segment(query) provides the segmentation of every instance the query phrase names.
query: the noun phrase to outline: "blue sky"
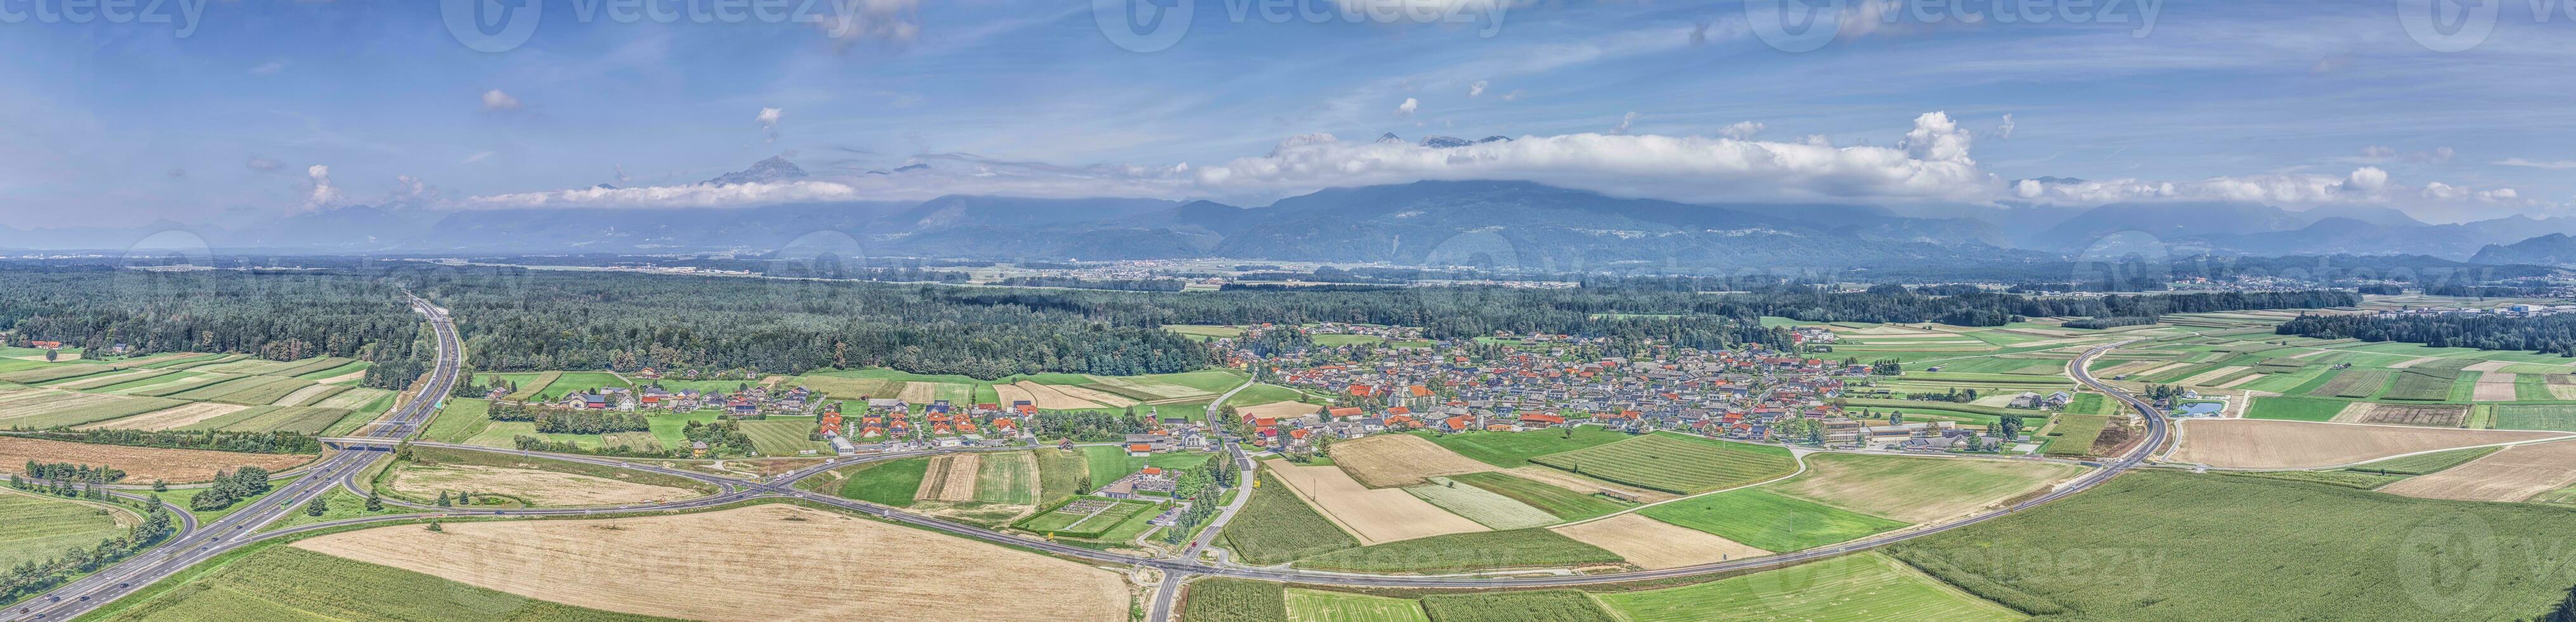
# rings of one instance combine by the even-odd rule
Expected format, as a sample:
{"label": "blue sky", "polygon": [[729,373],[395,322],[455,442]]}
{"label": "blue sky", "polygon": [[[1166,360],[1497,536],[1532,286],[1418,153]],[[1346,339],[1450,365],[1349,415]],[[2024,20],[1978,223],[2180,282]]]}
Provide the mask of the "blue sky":
{"label": "blue sky", "polygon": [[[789,200],[915,198],[951,193],[1208,198],[1251,204],[1323,187],[1429,178],[1523,178],[1620,194],[1701,201],[1820,200],[1892,204],[2237,199],[2291,206],[2359,202],[2404,207],[2429,220],[2558,213],[2576,196],[2573,68],[2576,16],[2535,19],[2524,2],[2505,3],[2494,32],[2468,51],[2438,52],[2412,38],[2388,2],[2157,2],[2151,23],[2131,1],[2106,9],[2126,24],[1929,23],[1907,12],[1930,0],[1850,1],[1820,49],[1791,53],[1765,43],[1743,3],[1465,0],[1306,0],[1305,8],[1342,14],[1367,1],[1459,11],[1469,23],[1234,20],[1245,0],[1196,1],[1183,38],[1166,50],[1133,52],[1103,32],[1090,1],[851,0],[819,14],[852,17],[839,33],[811,23],[618,23],[567,0],[545,0],[526,43],[497,53],[472,49],[442,22],[442,3],[212,0],[182,37],[182,24],[46,23],[6,15],[63,0],[0,0],[0,159],[0,221],[24,228],[150,222],[237,223],[335,205],[406,200],[437,207],[746,205]],[[816,173],[813,184],[714,193],[687,185],[780,154]],[[1411,142],[1427,135],[1520,137],[1467,152],[1370,143],[1389,131]],[[866,175],[911,163],[932,165],[918,175]],[[2014,184],[2040,176],[2084,178],[2084,184]],[[1278,148],[1289,137],[1319,133],[1338,139]]]}

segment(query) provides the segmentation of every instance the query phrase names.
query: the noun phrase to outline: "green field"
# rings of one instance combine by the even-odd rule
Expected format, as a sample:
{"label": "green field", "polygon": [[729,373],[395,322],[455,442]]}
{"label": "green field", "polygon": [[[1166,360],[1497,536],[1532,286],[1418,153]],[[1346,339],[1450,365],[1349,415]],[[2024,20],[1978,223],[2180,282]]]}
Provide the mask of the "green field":
{"label": "green field", "polygon": [[2493,405],[2494,427],[2501,429],[2576,431],[2576,404]]}
{"label": "green field", "polygon": [[1424,597],[1422,601],[1430,620],[1437,622],[1619,622],[1584,592],[1569,590],[1527,591],[1445,594],[1435,594]]}
{"label": "green field", "polygon": [[1680,494],[1688,494],[1744,485],[1789,474],[1797,465],[1786,448],[1736,443],[1661,432],[1609,444],[1532,458],[1531,462],[1601,479]]}
{"label": "green field", "polygon": [[914,501],[914,496],[927,472],[930,460],[926,456],[885,462],[864,464],[846,472],[848,476],[837,494],[842,497],[895,507],[910,507]]}
{"label": "green field", "polygon": [[1786,620],[1825,622],[1865,622],[1894,619],[1956,621],[2015,620],[2026,617],[2005,607],[1968,595],[1880,553],[1863,553],[1685,587],[1633,592],[1602,593],[1594,596],[1624,622],[1670,622]]}
{"label": "green field", "polygon": [[2569,533],[2576,533],[2576,511],[2535,505],[2416,499],[2320,484],[2151,470],[2123,475],[2092,491],[1994,520],[1892,546],[1890,554],[1968,591],[2025,612],[2074,619],[2141,620],[2243,620],[2251,612],[2276,620],[2524,620],[2546,615],[2576,584],[2576,565],[2562,563]]}
{"label": "green field", "polygon": [[1807,456],[1808,471],[1793,479],[1760,488],[1782,495],[1895,520],[1922,522],[1939,520],[1977,509],[1986,500],[1999,500],[2083,473],[2083,466],[2016,460],[1975,460],[1841,453],[1818,453]]}
{"label": "green field", "polygon": [[1501,568],[1560,567],[1623,562],[1619,555],[1543,528],[1525,529],[1447,534],[1334,551],[1297,560],[1297,567],[1324,570],[1364,572],[1414,572],[1432,574]]}
{"label": "green field", "polygon": [[1448,476],[1452,480],[1493,492],[1546,512],[1566,521],[1585,519],[1616,512],[1634,505],[1597,494],[1582,493],[1498,472],[1480,472]]}
{"label": "green field", "polygon": [[2044,453],[2051,456],[2081,456],[2090,455],[2092,446],[2109,422],[2109,417],[2092,415],[2060,414],[2058,424],[2048,433],[2056,438],[2050,441]]}
{"label": "green field", "polygon": [[766,456],[800,456],[805,450],[828,456],[831,452],[829,443],[811,440],[810,436],[817,422],[813,417],[787,417],[761,420],[746,420],[737,422],[741,431],[752,440],[756,451]]}
{"label": "green field", "polygon": [[2324,484],[2367,490],[2372,490],[2405,479],[2410,476],[2394,475],[2378,475],[2348,471],[2278,471],[2256,472],[2229,472],[2224,475],[2239,477],[2252,477]]}
{"label": "green field", "polygon": [[985,454],[979,462],[978,481],[974,500],[979,502],[1020,505],[1035,505],[1038,499],[1038,475],[1033,459],[1019,459],[1028,453]]}
{"label": "green field", "polygon": [[1506,468],[1522,466],[1530,463],[1532,458],[1629,440],[1635,436],[1601,427],[1587,425],[1564,429],[1572,431],[1570,436],[1560,430],[1537,433],[1502,432],[1471,432],[1443,435],[1420,431],[1414,434],[1469,458]]}
{"label": "green field", "polygon": [[1746,545],[1775,552],[1790,552],[1843,542],[1902,527],[1908,523],[1853,512],[1756,489],[1743,489],[1676,501],[1642,509],[1639,513],[1657,520],[1714,534]]}
{"label": "green field", "polygon": [[1414,600],[1302,589],[1290,589],[1285,592],[1286,618],[1292,622],[1430,622],[1420,604]]}
{"label": "green field", "polygon": [[2255,397],[2245,415],[2248,419],[2273,419],[2317,422],[2330,421],[2341,411],[2352,403],[2348,401],[2300,397]]}
{"label": "green field", "polygon": [[134,521],[131,512],[107,509],[104,505],[43,496],[11,489],[0,489],[0,568],[13,567],[22,562],[39,562],[62,555],[69,548],[89,548],[108,538],[124,535],[128,529],[119,525],[119,513],[127,521]]}
{"label": "green field", "polygon": [[422,438],[436,442],[465,443],[493,423],[489,417],[490,401],[481,399],[453,398],[444,403],[439,412],[422,433]]}
{"label": "green field", "polygon": [[1293,495],[1288,488],[1265,470],[1261,475],[1260,483],[1236,518],[1225,526],[1222,535],[1225,545],[1239,560],[1256,565],[1271,565],[1289,562],[1304,557],[1358,547],[1359,542]]}
{"label": "green field", "polygon": [[1052,448],[1039,448],[1032,451],[1036,457],[1040,487],[1040,497],[1036,505],[1051,506],[1076,494],[1077,489],[1089,481],[1086,457],[1082,452],[1070,452]]}
{"label": "green field", "polygon": [[1186,622],[1283,622],[1288,620],[1285,589],[1281,583],[1222,577],[1207,577],[1187,583],[1178,608],[1179,618]]}
{"label": "green field", "polygon": [[2484,457],[2502,449],[2498,447],[2474,447],[2388,459],[2349,467],[2348,471],[2377,475],[2425,475],[2445,470]]}
{"label": "green field", "polygon": [[1158,505],[1142,501],[1128,500],[1113,500],[1097,497],[1076,497],[1071,504],[1061,506],[1033,515],[1014,524],[1014,528],[1032,532],[1064,537],[1083,538],[1099,538],[1122,542],[1124,538],[1112,538],[1111,534],[1130,524],[1147,522],[1158,512]]}
{"label": "green field", "polygon": [[135,600],[117,603],[118,610],[103,611],[100,620],[170,622],[233,620],[401,620],[417,621],[556,620],[575,622],[662,620],[658,618],[609,612],[535,600],[424,574],[342,558],[287,546],[265,545],[236,556],[228,555],[150,587]]}

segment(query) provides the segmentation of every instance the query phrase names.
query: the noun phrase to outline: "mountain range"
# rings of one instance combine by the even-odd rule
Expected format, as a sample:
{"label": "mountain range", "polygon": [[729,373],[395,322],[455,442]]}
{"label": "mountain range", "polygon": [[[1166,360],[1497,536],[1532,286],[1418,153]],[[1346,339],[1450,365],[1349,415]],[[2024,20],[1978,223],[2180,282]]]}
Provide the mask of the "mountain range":
{"label": "mountain range", "polygon": [[[1920,205],[1899,207],[1814,203],[1690,203],[1626,198],[1517,181],[1426,181],[1405,184],[1328,189],[1253,208],[1203,201],[1116,198],[1056,199],[955,195],[923,201],[858,201],[729,208],[648,209],[603,207],[449,211],[412,203],[338,206],[239,228],[185,227],[163,222],[140,228],[17,230],[0,225],[0,247],[113,250],[153,232],[178,228],[198,234],[212,247],[276,252],[387,253],[770,252],[822,235],[843,237],[869,255],[1005,260],[1098,260],[1220,257],[1290,261],[1381,262],[1406,265],[1484,265],[1556,270],[1691,268],[1859,268],[1945,262],[1966,265],[2060,261],[2112,237],[2156,241],[2170,254],[2234,256],[2345,255],[2420,255],[2485,263],[2576,263],[2576,218],[2513,217],[2457,224],[2428,224],[2386,206],[2325,206],[2300,211],[2253,203],[2211,202],[2116,203],[2087,209],[2037,205]],[[806,180],[806,171],[782,157],[701,182],[716,186]],[[1461,145],[1509,138],[1463,139],[1432,136],[1424,144]]]}

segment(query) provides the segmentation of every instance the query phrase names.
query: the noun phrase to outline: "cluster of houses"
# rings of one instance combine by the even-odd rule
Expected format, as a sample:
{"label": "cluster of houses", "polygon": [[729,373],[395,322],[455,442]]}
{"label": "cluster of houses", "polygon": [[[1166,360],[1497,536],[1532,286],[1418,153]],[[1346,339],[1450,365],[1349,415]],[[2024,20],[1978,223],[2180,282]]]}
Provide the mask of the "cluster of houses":
{"label": "cluster of houses", "polygon": [[[1476,356],[1476,348],[1444,342],[1425,348],[1378,347],[1342,362],[1307,365],[1305,353],[1289,352],[1260,357],[1245,350],[1229,350],[1230,359],[1255,361],[1272,372],[1271,382],[1335,398],[1304,415],[1275,412],[1247,417],[1255,445],[1287,453],[1311,448],[1318,438],[1342,439],[1389,431],[1428,430],[1444,433],[1476,431],[1526,431],[1588,424],[1637,433],[1665,430],[1750,441],[1806,442],[1915,451],[1939,451],[1995,447],[2005,440],[1986,436],[1982,426],[1962,427],[1944,420],[1873,426],[1833,405],[1848,381],[1869,375],[1870,367],[1757,348],[1717,351],[1660,345],[1638,356],[1597,356],[1606,340],[1573,336],[1495,334],[1497,339],[1521,345],[1498,356]],[[2034,407],[2062,407],[2071,396],[2061,394],[2016,396]],[[1251,330],[1299,330],[1294,327],[1257,327]]]}

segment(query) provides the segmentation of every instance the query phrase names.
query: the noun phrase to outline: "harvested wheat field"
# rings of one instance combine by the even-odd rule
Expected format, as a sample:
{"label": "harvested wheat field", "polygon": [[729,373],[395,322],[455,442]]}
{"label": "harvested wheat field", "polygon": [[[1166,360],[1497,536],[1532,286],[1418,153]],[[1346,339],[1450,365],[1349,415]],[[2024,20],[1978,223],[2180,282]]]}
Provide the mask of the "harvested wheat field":
{"label": "harvested wheat field", "polygon": [[74,430],[117,429],[158,431],[185,427],[247,409],[247,406],[206,402],[198,402],[117,419],[77,426]]}
{"label": "harvested wheat field", "polygon": [[2129,375],[2136,376],[2149,376],[2187,367],[2194,365],[2193,363],[2183,362],[2172,362],[2163,364],[2138,372],[2134,372]]}
{"label": "harvested wheat field", "polygon": [[271,403],[276,405],[295,406],[305,405],[307,402],[322,399],[326,394],[330,394],[345,390],[345,387],[321,383],[303,387]]}
{"label": "harvested wheat field", "polygon": [[2262,379],[2268,376],[2262,374],[2251,374],[2217,385],[2217,388],[2224,389],[2231,389],[2243,384]]}
{"label": "harvested wheat field", "polygon": [[2478,377],[2474,385],[2473,401],[2513,401],[2517,400],[2516,382],[2518,378],[2517,374],[2498,372],[2485,372]]}
{"label": "harvested wheat field", "polygon": [[1423,485],[1429,477],[1498,470],[1496,466],[1465,457],[1422,438],[1407,433],[1371,436],[1335,444],[1328,450],[1334,464],[1371,489]]}
{"label": "harvested wheat field", "polygon": [[[937,620],[1120,620],[1129,615],[1129,592],[1122,575],[1076,563],[960,538],[775,503],[716,512],[620,519],[446,523],[443,534],[412,526],[388,527],[327,535],[296,542],[294,547],[423,573],[530,598],[611,611],[697,620],[772,620],[793,609],[794,618],[906,622],[924,619],[924,603],[936,603]],[[853,577],[864,577],[864,589],[853,589]]]}
{"label": "harvested wheat field", "polygon": [[2389,369],[2405,369],[2410,367],[2435,361],[2442,360],[2441,357],[2421,357],[2392,364],[2385,366]]}
{"label": "harvested wheat field", "polygon": [[419,465],[398,469],[389,484],[396,491],[411,497],[426,499],[448,492],[498,493],[523,499],[533,506],[552,507],[588,507],[670,502],[700,496],[696,491],[636,483],[614,479],[529,468],[514,468],[474,465]]}
{"label": "harvested wheat field", "polygon": [[1596,494],[1608,489],[1618,491],[1642,503],[1653,503],[1678,498],[1678,494],[1626,485],[1581,475],[1549,467],[1533,465],[1506,469],[1504,473],[1585,494]]}
{"label": "harvested wheat field", "polygon": [[[1237,407],[1237,413],[1244,417],[1295,418],[1319,413],[1321,407],[1315,404],[1293,401],[1286,401],[1245,407]],[[2576,384],[2570,387],[2576,389]]]}
{"label": "harvested wheat field", "polygon": [[2180,381],[2176,384],[2190,386],[2207,386],[2218,380],[2251,369],[2245,366],[2230,366],[2215,369],[2198,374]]}
{"label": "harvested wheat field", "polygon": [[1551,528],[1560,534],[1619,554],[1630,563],[1645,569],[1673,568],[1770,555],[1771,552],[1745,545],[1702,531],[1658,521],[1633,512],[1585,523]]}
{"label": "harvested wheat field", "polygon": [[316,382],[320,384],[335,384],[358,381],[363,379],[367,372],[363,371],[353,372],[339,376],[317,380]]}
{"label": "harvested wheat field", "polygon": [[1138,404],[1136,400],[1101,391],[1079,386],[1067,385],[1050,385],[1051,388],[1069,397],[1097,403],[1106,406],[1122,408]]}
{"label": "harvested wheat field", "polygon": [[1034,402],[1038,408],[1052,410],[1091,409],[1101,408],[1101,405],[1065,394],[1055,387],[1027,381],[1020,381],[1008,386],[1017,387]]}
{"label": "harvested wheat field", "polygon": [[2307,359],[2326,354],[2333,351],[2329,350],[2312,350],[2293,355],[2289,358],[2302,359]]}
{"label": "harvested wheat field", "polygon": [[244,466],[257,466],[276,472],[313,460],[316,455],[294,454],[257,454],[200,450],[133,447],[56,441],[0,436],[0,470],[18,472],[26,461],[67,462],[107,466],[126,471],[128,481],[147,482],[157,479],[175,483],[210,481],[218,470],[228,470]]}
{"label": "harvested wheat field", "polygon": [[2431,474],[2410,478],[2380,489],[2381,492],[2424,498],[2507,502],[2524,500],[2543,492],[2576,485],[2576,440],[2509,447],[2462,465]]}
{"label": "harvested wheat field", "polygon": [[1465,518],[1447,512],[1400,489],[1371,489],[1363,486],[1339,468],[1330,466],[1296,466],[1279,458],[1263,463],[1299,497],[1323,515],[1357,537],[1364,546],[1444,534],[1487,531],[1486,527]]}
{"label": "harvested wheat field", "polygon": [[936,400],[939,384],[931,382],[919,382],[905,382],[898,396],[902,400],[908,403],[927,405]]}
{"label": "harvested wheat field", "polygon": [[982,456],[975,453],[937,455],[932,458],[914,496],[918,500],[959,502],[974,500]]}
{"label": "harvested wheat field", "polygon": [[2181,436],[2180,444],[2171,454],[2172,460],[2233,468],[2308,468],[2351,464],[2414,452],[2568,436],[2567,433],[2432,428],[2246,419],[2189,419],[2176,424]]}
{"label": "harvested wheat field", "polygon": [[2519,363],[2511,361],[2497,360],[2489,360],[2465,366],[2462,371],[2483,372],[2494,372]]}

